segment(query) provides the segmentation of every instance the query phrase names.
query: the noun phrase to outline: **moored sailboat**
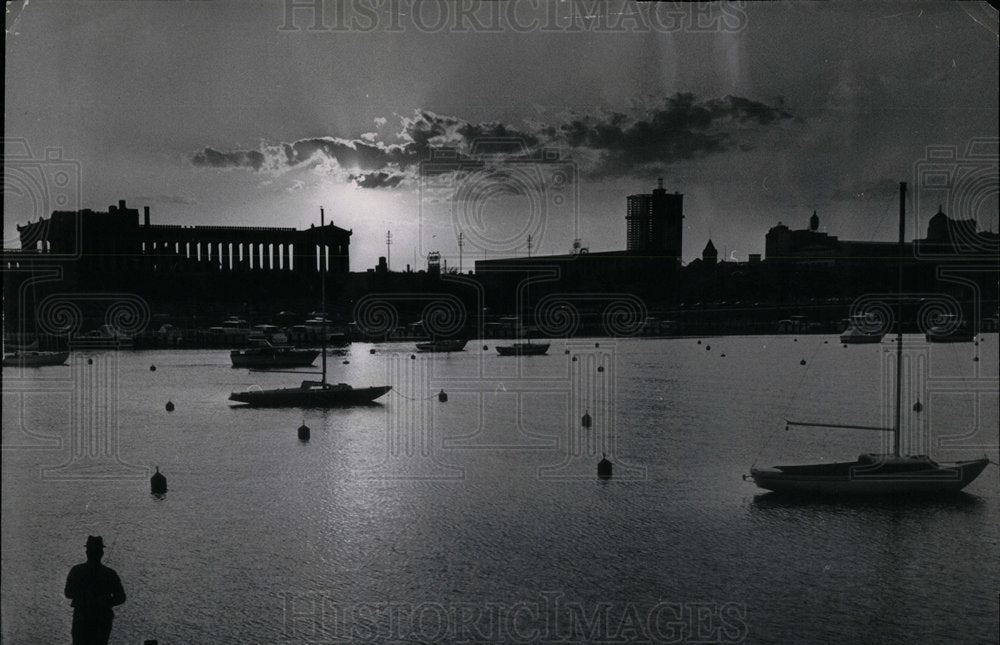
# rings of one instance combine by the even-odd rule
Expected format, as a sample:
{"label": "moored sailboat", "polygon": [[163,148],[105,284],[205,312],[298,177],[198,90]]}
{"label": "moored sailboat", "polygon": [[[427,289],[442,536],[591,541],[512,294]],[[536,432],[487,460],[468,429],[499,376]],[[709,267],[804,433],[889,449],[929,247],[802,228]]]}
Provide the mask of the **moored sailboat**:
{"label": "moored sailboat", "polygon": [[[887,454],[862,454],[855,461],[799,465],[785,465],[768,468],[751,468],[751,477],[758,487],[779,493],[801,495],[886,495],[943,493],[959,491],[973,481],[990,462],[985,458],[949,463],[938,463],[925,455],[902,456],[900,449],[902,353],[902,318],[897,316],[895,404],[895,422],[892,428],[816,423],[788,422],[788,425],[885,431],[893,434],[893,451]],[[899,255],[899,294],[902,302],[902,262],[905,232],[905,206],[906,184],[900,183]]]}
{"label": "moored sailboat", "polygon": [[[254,388],[241,392],[232,392],[228,400],[247,404],[253,407],[332,407],[369,404],[392,389],[390,385],[355,388],[345,383],[331,384],[327,383],[327,365],[326,336],[324,332],[322,346],[322,368],[320,381],[305,380],[297,387],[269,389]],[[325,275],[328,268],[324,265],[320,267],[323,310],[325,312]],[[321,232],[325,226],[324,212],[321,207]]]}

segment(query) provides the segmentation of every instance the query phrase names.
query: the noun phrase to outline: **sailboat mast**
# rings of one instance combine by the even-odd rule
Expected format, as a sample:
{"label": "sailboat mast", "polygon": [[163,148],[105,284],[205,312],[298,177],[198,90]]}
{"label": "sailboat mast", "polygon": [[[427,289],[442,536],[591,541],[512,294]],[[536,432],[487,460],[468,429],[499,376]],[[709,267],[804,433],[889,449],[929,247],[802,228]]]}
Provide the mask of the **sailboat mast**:
{"label": "sailboat mast", "polygon": [[321,206],[321,228],[320,232],[321,240],[320,265],[321,281],[321,304],[322,326],[321,337],[322,359],[322,374],[321,381],[324,387],[326,386],[327,370],[327,355],[326,348],[327,326],[327,318],[325,302],[325,297],[326,253],[326,239],[324,210]]}
{"label": "sailboat mast", "polygon": [[896,458],[900,456],[902,365],[903,322],[902,318],[903,282],[903,268],[905,249],[905,216],[906,182],[900,182],[899,224],[898,253],[897,325],[896,360],[896,388],[894,438],[893,454]]}

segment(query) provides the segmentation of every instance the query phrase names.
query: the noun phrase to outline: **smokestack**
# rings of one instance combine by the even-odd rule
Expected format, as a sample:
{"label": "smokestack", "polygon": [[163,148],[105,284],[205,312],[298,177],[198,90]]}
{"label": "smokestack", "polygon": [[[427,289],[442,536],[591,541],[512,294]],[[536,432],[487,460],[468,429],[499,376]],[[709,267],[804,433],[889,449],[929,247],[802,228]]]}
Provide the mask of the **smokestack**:
{"label": "smokestack", "polygon": [[150,210],[149,206],[144,206],[144,225],[147,227],[151,226],[150,225]]}

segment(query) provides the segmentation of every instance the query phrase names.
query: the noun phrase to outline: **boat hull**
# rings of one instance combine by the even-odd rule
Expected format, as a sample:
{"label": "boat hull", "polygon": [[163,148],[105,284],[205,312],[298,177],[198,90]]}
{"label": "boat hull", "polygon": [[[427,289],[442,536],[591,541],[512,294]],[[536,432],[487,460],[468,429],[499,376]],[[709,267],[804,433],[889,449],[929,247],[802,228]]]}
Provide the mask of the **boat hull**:
{"label": "boat hull", "polygon": [[503,346],[498,345],[496,348],[500,356],[523,355],[542,355],[546,353],[551,345],[547,344],[540,344],[518,343],[518,344]]}
{"label": "boat hull", "polygon": [[443,340],[439,341],[434,341],[416,344],[417,350],[421,352],[436,353],[442,353],[463,351],[468,341],[464,340]]}
{"label": "boat hull", "polygon": [[286,350],[273,352],[249,353],[237,350],[231,352],[231,359],[233,368],[246,368],[259,369],[293,367],[304,367],[311,366],[320,354],[319,350]]}
{"label": "boat hull", "polygon": [[30,351],[26,352],[17,352],[11,355],[5,355],[3,358],[3,367],[39,367],[46,366],[61,365],[65,363],[69,356],[70,352],[49,352]]}
{"label": "boat hull", "polygon": [[780,466],[762,469],[751,469],[751,477],[760,488],[784,494],[801,495],[860,496],[949,493],[960,491],[977,477],[990,461],[986,458],[940,465],[929,460],[914,458],[909,460],[905,459],[881,461],[868,460],[800,466]]}
{"label": "boat hull", "polygon": [[935,333],[929,332],[925,334],[925,340],[929,343],[962,343],[973,342],[975,336],[971,332],[961,331],[950,333]]}
{"label": "boat hull", "polygon": [[871,335],[860,333],[845,333],[840,336],[840,341],[844,344],[874,344],[881,343],[883,336],[882,334],[875,334]]}
{"label": "boat hull", "polygon": [[375,386],[363,388],[339,388],[335,386],[326,388],[318,387],[309,387],[289,388],[235,392],[230,395],[229,400],[246,404],[252,407],[335,407],[370,404],[391,390],[391,386]]}

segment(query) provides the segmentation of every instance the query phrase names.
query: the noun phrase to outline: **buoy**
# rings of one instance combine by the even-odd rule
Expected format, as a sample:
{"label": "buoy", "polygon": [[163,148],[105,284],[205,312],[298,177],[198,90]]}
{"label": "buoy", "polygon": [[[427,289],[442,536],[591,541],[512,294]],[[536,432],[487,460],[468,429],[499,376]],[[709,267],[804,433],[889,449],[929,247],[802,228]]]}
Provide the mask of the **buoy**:
{"label": "buoy", "polygon": [[828,341],[826,340],[824,340],[824,344],[828,344]]}
{"label": "buoy", "polygon": [[372,347],[369,351],[371,355],[374,355],[376,352],[377,351],[373,348]]}
{"label": "buoy", "polygon": [[589,416],[589,411],[585,411],[585,413],[581,419],[581,423],[582,427],[586,428],[590,428],[592,425],[592,419],[590,415]]}
{"label": "buoy", "polygon": [[575,356],[572,357],[572,362],[576,362],[577,361],[577,357]]}
{"label": "buoy", "polygon": [[90,365],[94,364],[93,363],[93,359],[92,358],[88,358],[87,360],[87,364]]}
{"label": "buoy", "polygon": [[415,360],[415,358],[416,358],[414,354],[411,354],[410,358],[412,359],[410,360]]}
{"label": "buoy", "polygon": [[598,477],[602,479],[609,479],[612,475],[612,463],[606,458],[606,454],[602,454],[602,460],[598,464],[597,470],[598,472]]}
{"label": "buoy", "polygon": [[483,345],[483,351],[488,351],[488,347],[487,345]]}
{"label": "buoy", "polygon": [[600,347],[600,343],[598,342],[595,343],[595,348],[599,348]]}
{"label": "buoy", "polygon": [[804,359],[800,360],[800,365],[806,365],[806,361],[807,360]]}
{"label": "buoy", "polygon": [[344,360],[343,363],[345,365],[350,364],[350,361],[348,360]]}
{"label": "buoy", "polygon": [[977,356],[975,356],[973,360],[974,362],[978,362],[979,361],[979,357]]}
{"label": "buoy", "polygon": [[726,355],[727,354],[723,353],[719,356],[722,357],[726,357]]}
{"label": "buoy", "polygon": [[170,412],[174,411],[175,407],[175,405],[169,399],[165,406],[166,412]]}
{"label": "buoy", "polygon": [[566,349],[564,353],[568,355],[569,353],[570,355],[570,350]]}
{"label": "buoy", "polygon": [[600,372],[604,372],[604,367],[602,366],[598,366],[597,371]]}
{"label": "buoy", "polygon": [[797,342],[797,338],[795,338],[794,337],[793,342]]}
{"label": "buoy", "polygon": [[298,437],[300,441],[308,441],[310,438],[310,428],[304,423],[299,427],[297,431]]}
{"label": "buoy", "polygon": [[156,371],[156,367],[155,365],[151,365],[149,369],[151,371]]}
{"label": "buoy", "polygon": [[847,348],[847,344],[843,344],[843,347],[846,348]]}
{"label": "buoy", "polygon": [[710,351],[711,350],[711,346],[710,345],[706,345],[706,351]]}
{"label": "buoy", "polygon": [[448,396],[446,392],[442,389],[438,394],[438,398],[439,402],[447,402],[448,398]]}
{"label": "buoy", "polygon": [[917,401],[913,406],[913,411],[919,413],[922,411],[923,407],[920,401],[918,399]]}
{"label": "buoy", "polygon": [[156,467],[156,471],[150,480],[150,489],[152,494],[157,495],[164,495],[167,491],[167,481],[165,476],[159,472],[158,467]]}

